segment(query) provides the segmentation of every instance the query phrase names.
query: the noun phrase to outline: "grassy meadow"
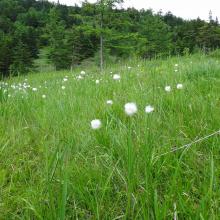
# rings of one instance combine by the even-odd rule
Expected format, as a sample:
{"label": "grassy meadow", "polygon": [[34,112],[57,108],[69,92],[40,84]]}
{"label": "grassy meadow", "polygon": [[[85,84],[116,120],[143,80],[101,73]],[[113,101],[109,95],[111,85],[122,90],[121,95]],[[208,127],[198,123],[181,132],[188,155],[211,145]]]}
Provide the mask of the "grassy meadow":
{"label": "grassy meadow", "polygon": [[[216,58],[203,55],[195,55],[186,57],[176,57],[163,60],[142,61],[134,59],[120,64],[115,64],[106,68],[102,75],[96,67],[78,68],[71,72],[44,72],[11,78],[1,82],[0,97],[0,219],[47,219],[51,220],[78,219],[147,219],[220,219],[220,136],[216,132],[220,130],[220,61]],[[137,103],[138,112],[131,116],[126,115],[124,105],[129,102]],[[94,130],[90,124],[93,119],[100,119],[102,124],[101,128]],[[149,105],[155,110],[147,114],[144,108]],[[113,74],[120,74],[120,80],[113,80]],[[107,100],[113,100],[113,105],[106,104]],[[165,86],[170,86],[171,91],[165,91]],[[182,84],[182,88],[177,89],[177,84]],[[194,143],[180,148],[188,143]]]}

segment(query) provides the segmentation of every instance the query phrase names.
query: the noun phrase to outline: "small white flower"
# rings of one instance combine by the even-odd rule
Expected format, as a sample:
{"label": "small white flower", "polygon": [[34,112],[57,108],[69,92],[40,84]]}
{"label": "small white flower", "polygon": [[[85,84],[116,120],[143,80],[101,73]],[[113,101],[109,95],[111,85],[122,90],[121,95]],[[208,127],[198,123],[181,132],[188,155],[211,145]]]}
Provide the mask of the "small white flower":
{"label": "small white flower", "polygon": [[173,71],[178,72],[178,70],[176,69]]}
{"label": "small white flower", "polygon": [[171,86],[166,86],[165,89],[166,92],[170,92],[171,90]]}
{"label": "small white flower", "polygon": [[100,83],[100,80],[96,80],[95,83],[98,84]]}
{"label": "small white flower", "polygon": [[63,91],[65,88],[65,86],[60,87],[62,88]]}
{"label": "small white flower", "polygon": [[129,65],[128,67],[129,71],[131,68]]}
{"label": "small white flower", "polygon": [[44,95],[43,93],[42,98],[45,99],[46,97],[45,93]]}
{"label": "small white flower", "polygon": [[178,64],[175,64],[175,67],[178,67]]}
{"label": "small white flower", "polygon": [[125,111],[126,114],[130,116],[135,115],[133,114],[137,113],[137,107],[135,103],[126,103],[124,107]]}
{"label": "small white flower", "polygon": [[78,80],[80,80],[84,78],[80,75],[78,76],[77,77]]}
{"label": "small white flower", "polygon": [[111,100],[107,100],[106,104],[107,103],[109,105],[113,105],[113,101]]}
{"label": "small white flower", "polygon": [[101,121],[99,119],[95,119],[91,121],[91,128],[95,130],[99,129],[100,127],[101,129]]}
{"label": "small white flower", "polygon": [[120,80],[120,78],[121,78],[119,74],[114,74],[113,77],[114,80]]}
{"label": "small white flower", "polygon": [[80,71],[82,72],[79,74],[84,75],[86,74],[85,71]]}
{"label": "small white flower", "polygon": [[66,78],[63,79],[64,82],[69,80]]}
{"label": "small white flower", "polygon": [[37,91],[37,88],[32,88],[32,91],[35,91],[33,92]]}
{"label": "small white flower", "polygon": [[145,111],[146,113],[150,113],[154,111],[154,107],[153,107],[149,105],[145,107]]}
{"label": "small white flower", "polygon": [[177,89],[183,89],[183,85],[181,84],[177,84]]}

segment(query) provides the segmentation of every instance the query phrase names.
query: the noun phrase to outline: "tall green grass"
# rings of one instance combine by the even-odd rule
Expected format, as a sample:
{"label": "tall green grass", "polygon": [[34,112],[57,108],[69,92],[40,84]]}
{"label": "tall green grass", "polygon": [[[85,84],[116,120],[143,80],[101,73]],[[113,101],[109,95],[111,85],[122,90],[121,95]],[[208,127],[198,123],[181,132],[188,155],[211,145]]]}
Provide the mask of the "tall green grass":
{"label": "tall green grass", "polygon": [[[86,73],[84,80],[75,80],[81,69],[76,69],[74,73],[66,72],[42,73],[19,77],[8,80],[8,86],[1,85],[0,100],[0,219],[146,219],[219,219],[220,215],[219,205],[220,201],[220,142],[219,135],[215,135],[191,146],[160,157],[160,155],[212,133],[220,129],[220,64],[216,58],[201,56],[194,56],[183,58],[173,58],[166,60],[143,61],[131,60],[120,65],[116,64],[105,70],[104,74],[100,74],[95,68],[84,69]],[[138,107],[138,113],[129,118],[124,112],[124,104],[128,102],[135,102]],[[9,86],[24,82],[26,76],[29,86],[39,88],[36,92],[27,87],[27,93]],[[91,130],[90,121],[96,118],[102,120],[102,127],[98,130]],[[143,112],[146,105],[152,105],[156,110],[150,114]],[[118,83],[112,79],[110,72],[121,74],[121,79]],[[169,84],[173,90],[169,93],[165,92],[164,87]],[[183,90],[175,89],[178,82],[183,84]],[[115,103],[111,106],[105,103],[110,99]],[[67,74],[68,82],[62,82]],[[94,83],[97,78],[101,80],[99,84]],[[176,62],[178,71],[174,71]],[[61,85],[65,85],[65,90],[61,89]],[[44,93],[46,98],[41,98]]]}

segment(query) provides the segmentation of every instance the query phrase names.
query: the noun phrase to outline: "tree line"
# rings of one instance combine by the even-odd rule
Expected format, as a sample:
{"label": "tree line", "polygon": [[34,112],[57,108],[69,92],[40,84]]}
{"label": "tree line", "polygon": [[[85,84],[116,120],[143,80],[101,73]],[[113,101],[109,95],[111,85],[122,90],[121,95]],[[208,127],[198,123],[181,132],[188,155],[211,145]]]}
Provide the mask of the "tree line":
{"label": "tree line", "polygon": [[151,10],[137,10],[133,8],[124,9],[120,9],[114,5],[123,1],[121,0],[98,0],[94,5],[86,1],[80,6],[68,6],[59,4],[51,3],[46,0],[0,0],[0,73],[4,76],[11,74],[26,73],[34,68],[34,60],[38,58],[40,48],[48,48],[47,57],[57,70],[72,68],[87,59],[97,59],[102,68],[104,61],[110,57],[117,59],[137,56],[143,58],[149,58],[189,54],[201,50],[208,52],[220,47],[220,26],[217,18],[213,18],[210,11],[208,22],[200,19],[187,20],[177,17],[170,12],[163,14],[162,11],[155,13]]}

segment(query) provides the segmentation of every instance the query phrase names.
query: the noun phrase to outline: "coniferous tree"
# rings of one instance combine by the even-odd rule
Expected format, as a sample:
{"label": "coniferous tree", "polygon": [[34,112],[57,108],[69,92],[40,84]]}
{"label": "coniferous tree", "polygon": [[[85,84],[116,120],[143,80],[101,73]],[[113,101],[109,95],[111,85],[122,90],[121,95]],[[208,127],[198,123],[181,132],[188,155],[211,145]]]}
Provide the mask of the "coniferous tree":
{"label": "coniferous tree", "polygon": [[48,35],[50,49],[48,54],[49,58],[54,65],[57,70],[62,69],[66,69],[70,67],[71,59],[71,51],[68,47],[67,41],[66,38],[66,34],[65,25],[63,21],[59,19],[59,15],[57,9],[53,7],[50,11],[49,16],[49,21],[46,28]]}

